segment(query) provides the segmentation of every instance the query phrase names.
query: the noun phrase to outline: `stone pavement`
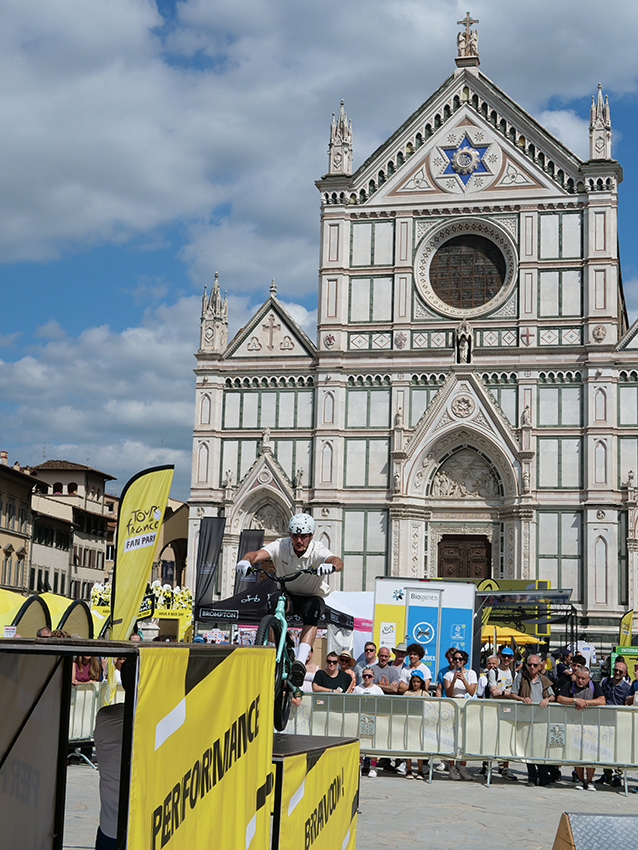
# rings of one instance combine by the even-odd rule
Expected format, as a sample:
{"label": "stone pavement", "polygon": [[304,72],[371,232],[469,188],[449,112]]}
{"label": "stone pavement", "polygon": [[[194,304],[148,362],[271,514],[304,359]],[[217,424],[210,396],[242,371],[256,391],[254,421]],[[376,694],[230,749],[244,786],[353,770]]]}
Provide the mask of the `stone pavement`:
{"label": "stone pavement", "polygon": [[[570,780],[549,788],[529,788],[525,786],[527,775],[523,763],[511,763],[510,767],[520,777],[517,783],[495,777],[489,790],[478,773],[479,763],[471,763],[467,766],[475,776],[474,782],[452,782],[444,775],[435,773],[432,785],[380,772],[376,780],[362,776],[357,838],[358,850],[395,850],[399,847],[422,846],[432,850],[450,850],[462,847],[497,850],[551,850],[561,813],[565,811],[634,814],[638,811],[638,795],[621,793],[606,786],[594,793],[576,790]],[[69,850],[93,850],[99,812],[98,773],[85,765],[69,765],[64,849]],[[630,787],[638,785],[638,776],[630,771]],[[572,772],[565,768],[564,775],[569,776]]]}

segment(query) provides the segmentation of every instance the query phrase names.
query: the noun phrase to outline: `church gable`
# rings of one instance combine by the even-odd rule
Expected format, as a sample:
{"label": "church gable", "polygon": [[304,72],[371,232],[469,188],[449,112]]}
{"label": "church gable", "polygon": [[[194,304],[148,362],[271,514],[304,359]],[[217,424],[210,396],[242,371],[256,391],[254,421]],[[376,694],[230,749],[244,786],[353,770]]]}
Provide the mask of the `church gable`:
{"label": "church gable", "polygon": [[422,416],[406,446],[407,457],[412,457],[425,446],[437,440],[445,434],[462,426],[475,429],[507,447],[513,459],[517,457],[520,447],[514,431],[476,374],[469,372],[453,372],[447,379]]}
{"label": "church gable", "polygon": [[489,190],[499,195],[519,189],[539,195],[574,192],[582,175],[580,171],[581,161],[481,74],[464,71],[452,77],[380,148],[352,176],[352,197],[370,206],[423,195],[423,201],[437,194],[452,194],[460,198]]}
{"label": "church gable", "polygon": [[316,349],[312,342],[280,304],[272,294],[245,327],[240,330],[230,344],[224,356],[228,358],[257,357],[261,358],[314,357]]}

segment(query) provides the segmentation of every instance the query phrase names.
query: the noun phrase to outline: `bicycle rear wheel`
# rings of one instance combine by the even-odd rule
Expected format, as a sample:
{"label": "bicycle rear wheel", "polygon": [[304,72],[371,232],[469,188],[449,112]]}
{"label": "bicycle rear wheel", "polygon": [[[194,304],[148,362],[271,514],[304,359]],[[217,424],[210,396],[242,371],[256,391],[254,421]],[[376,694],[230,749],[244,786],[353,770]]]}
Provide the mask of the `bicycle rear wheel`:
{"label": "bicycle rear wheel", "polygon": [[[272,640],[274,641],[276,650],[279,645],[282,631],[282,626],[279,620],[273,615],[266,615],[260,622],[257,630],[255,642],[256,645],[265,646],[271,641],[270,635],[272,630]],[[283,672],[284,656],[280,660],[275,662],[275,680],[274,684],[275,704],[283,689]],[[284,653],[287,651],[284,647]]]}
{"label": "bicycle rear wheel", "polygon": [[287,724],[290,712],[292,697],[291,687],[286,681],[279,692],[275,694],[274,713],[274,726],[277,731],[283,732]]}

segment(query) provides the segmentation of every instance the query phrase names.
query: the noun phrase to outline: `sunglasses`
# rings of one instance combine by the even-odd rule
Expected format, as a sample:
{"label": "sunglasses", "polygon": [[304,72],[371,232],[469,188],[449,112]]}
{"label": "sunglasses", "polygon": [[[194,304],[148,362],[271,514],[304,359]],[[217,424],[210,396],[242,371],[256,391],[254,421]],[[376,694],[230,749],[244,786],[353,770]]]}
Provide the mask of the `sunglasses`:
{"label": "sunglasses", "polygon": [[362,678],[374,678],[373,674],[362,674]]}
{"label": "sunglasses", "polygon": [[327,659],[327,664],[337,664],[339,660],[335,659]]}
{"label": "sunglasses", "polygon": [[623,675],[623,676],[625,675],[625,671],[619,668],[614,668],[613,672],[614,674],[618,673]]}
{"label": "sunglasses", "polygon": [[455,661],[459,661],[463,662],[464,661],[463,657],[459,657],[461,656],[457,657],[454,657],[453,660]]}
{"label": "sunglasses", "polygon": [[538,667],[541,665],[537,663],[532,663],[528,662],[527,665],[529,667]]}

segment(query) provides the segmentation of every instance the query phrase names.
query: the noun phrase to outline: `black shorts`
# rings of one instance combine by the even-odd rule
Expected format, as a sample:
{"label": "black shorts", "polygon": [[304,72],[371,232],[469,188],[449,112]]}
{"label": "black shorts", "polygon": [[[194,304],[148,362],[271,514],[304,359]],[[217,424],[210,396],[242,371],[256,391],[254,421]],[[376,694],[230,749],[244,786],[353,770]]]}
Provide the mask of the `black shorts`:
{"label": "black shorts", "polygon": [[304,625],[316,626],[324,612],[325,606],[323,597],[317,596],[305,596],[292,594],[288,590],[288,595],[291,601],[291,607],[294,614],[300,617]]}

